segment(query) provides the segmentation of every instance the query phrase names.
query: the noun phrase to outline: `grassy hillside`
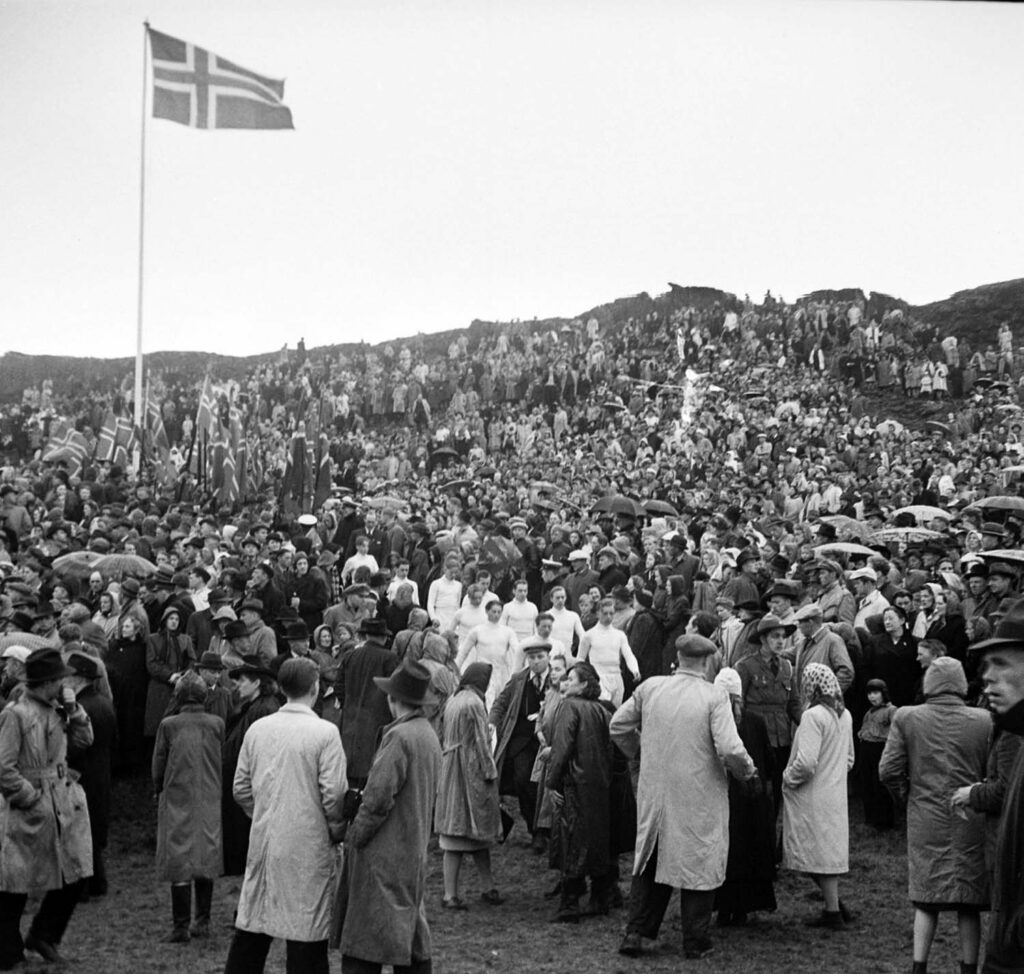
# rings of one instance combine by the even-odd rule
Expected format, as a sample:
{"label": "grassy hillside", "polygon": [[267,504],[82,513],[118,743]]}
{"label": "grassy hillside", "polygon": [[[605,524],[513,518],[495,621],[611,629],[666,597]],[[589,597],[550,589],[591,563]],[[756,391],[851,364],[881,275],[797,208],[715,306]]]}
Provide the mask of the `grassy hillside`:
{"label": "grassy hillside", "polygon": [[[1024,326],[1024,278],[982,286],[957,293],[944,300],[916,307],[889,295],[852,288],[815,291],[806,296],[813,300],[865,300],[869,317],[896,306],[936,326],[941,334],[951,333],[983,346],[995,340],[996,327],[1006,319],[1018,334]],[[133,359],[76,358],[56,355],[32,356],[12,352],[0,357],[0,395],[6,398],[19,397],[23,389],[50,377],[58,388],[74,391],[114,385],[133,369]],[[575,317],[585,320],[595,316],[603,327],[655,311],[663,313],[686,306],[736,308],[739,304],[736,295],[708,287],[670,285],[668,291],[654,298],[645,292],[596,306]],[[213,355],[201,352],[153,352],[146,356],[148,366],[188,376],[200,375],[209,365],[222,377],[242,377],[255,363],[276,359],[277,350],[246,356]],[[454,337],[467,333],[472,347],[483,333],[501,326],[497,323],[475,320],[466,328],[393,340],[430,352],[443,350]],[[562,317],[538,320],[535,325],[558,329],[569,320]],[[332,352],[359,347],[357,342],[323,348]]]}

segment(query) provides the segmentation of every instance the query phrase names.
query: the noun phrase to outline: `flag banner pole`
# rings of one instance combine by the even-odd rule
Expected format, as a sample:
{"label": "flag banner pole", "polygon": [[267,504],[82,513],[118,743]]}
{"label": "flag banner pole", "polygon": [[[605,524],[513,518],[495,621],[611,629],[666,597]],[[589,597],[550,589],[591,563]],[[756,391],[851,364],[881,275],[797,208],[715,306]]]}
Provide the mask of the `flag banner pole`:
{"label": "flag banner pole", "polygon": [[142,106],[140,160],[140,187],[137,316],[135,373],[134,386],[134,424],[141,429],[142,413],[143,355],[144,256],[144,237],[147,111],[149,79],[148,61],[149,49],[149,23],[145,20],[143,36],[144,44]]}

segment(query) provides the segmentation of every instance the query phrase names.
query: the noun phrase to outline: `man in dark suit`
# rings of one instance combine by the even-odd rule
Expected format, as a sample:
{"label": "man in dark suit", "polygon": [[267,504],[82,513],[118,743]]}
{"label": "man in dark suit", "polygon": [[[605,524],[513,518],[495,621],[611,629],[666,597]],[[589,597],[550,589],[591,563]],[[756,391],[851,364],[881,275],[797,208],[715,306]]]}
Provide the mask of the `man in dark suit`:
{"label": "man in dark suit", "polygon": [[687,538],[685,534],[678,533],[669,540],[671,574],[680,576],[684,579],[683,594],[692,601],[694,577],[700,566],[700,561],[698,557],[687,550]]}
{"label": "man in dark suit", "polygon": [[347,776],[351,788],[363,788],[372,764],[380,729],[390,723],[393,718],[388,706],[387,697],[374,682],[374,677],[388,678],[398,666],[399,659],[388,647],[388,633],[384,619],[363,619],[357,632],[363,644],[341,656],[335,691],[342,708],[341,738],[347,761]]}
{"label": "man in dark suit", "polygon": [[533,850],[541,854],[546,848],[546,836],[534,830],[537,793],[537,785],[529,780],[540,743],[536,735],[536,720],[550,682],[549,658],[551,643],[535,638],[520,644],[528,663],[526,668],[514,673],[493,704],[489,720],[496,730],[497,742],[495,757],[502,794],[514,794],[518,799],[521,813],[533,838]]}
{"label": "man in dark suit", "polygon": [[265,624],[273,628],[284,606],[284,594],[273,583],[274,571],[272,566],[266,562],[260,562],[253,569],[248,587],[248,594],[250,598],[259,600],[263,607],[263,620]]}

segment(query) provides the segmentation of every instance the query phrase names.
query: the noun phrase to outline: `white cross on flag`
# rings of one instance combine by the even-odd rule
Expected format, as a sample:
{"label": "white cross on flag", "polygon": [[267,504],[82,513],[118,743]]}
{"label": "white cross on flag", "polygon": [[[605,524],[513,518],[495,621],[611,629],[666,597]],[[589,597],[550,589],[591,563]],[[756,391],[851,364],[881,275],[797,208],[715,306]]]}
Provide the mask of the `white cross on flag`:
{"label": "white cross on flag", "polygon": [[271,129],[294,128],[290,110],[282,103],[285,82],[266,78],[192,44],[149,29],[153,66],[153,116],[204,129]]}

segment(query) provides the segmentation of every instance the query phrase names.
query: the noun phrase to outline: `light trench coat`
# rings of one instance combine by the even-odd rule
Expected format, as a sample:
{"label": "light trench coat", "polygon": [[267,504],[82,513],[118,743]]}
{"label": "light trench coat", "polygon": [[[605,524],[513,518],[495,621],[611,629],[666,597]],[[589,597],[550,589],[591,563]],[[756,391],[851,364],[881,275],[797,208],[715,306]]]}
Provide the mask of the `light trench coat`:
{"label": "light trench coat", "polygon": [[657,849],[656,883],[694,891],[718,889],[725,881],[728,852],[729,807],[727,770],[743,781],[755,772],[754,764],[738,735],[728,695],[698,674],[680,671],[673,676],[652,677],[641,683],[614,715],[610,727],[611,740],[630,758],[640,750],[640,768],[637,792],[637,832],[634,874],[640,874]]}
{"label": "light trench coat", "polygon": [[236,923],[237,928],[288,940],[311,942],[327,940],[330,930],[336,858],[328,827],[341,824],[342,800],[347,789],[346,764],[337,726],[320,718],[306,705],[290,702],[275,713],[254,722],[245,735],[233,783],[234,800],[253,818],[249,849]]}
{"label": "light trench coat", "polygon": [[93,875],[92,844],[86,794],[66,765],[68,741],[81,750],[93,744],[92,724],[81,705],[70,721],[55,708],[26,695],[0,712],[0,845],[0,892],[38,894]]}
{"label": "light trench coat", "polygon": [[826,705],[818,704],[805,711],[795,734],[789,762],[783,774],[783,863],[786,868],[811,874],[834,875],[848,872],[849,842],[847,775],[854,763],[854,746],[851,715],[846,709],[839,715]]}

